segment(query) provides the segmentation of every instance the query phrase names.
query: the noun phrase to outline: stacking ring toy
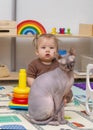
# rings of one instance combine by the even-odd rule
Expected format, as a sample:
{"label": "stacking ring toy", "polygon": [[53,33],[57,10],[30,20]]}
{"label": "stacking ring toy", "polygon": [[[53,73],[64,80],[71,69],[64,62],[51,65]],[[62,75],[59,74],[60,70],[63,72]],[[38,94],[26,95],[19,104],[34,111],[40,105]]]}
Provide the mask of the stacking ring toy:
{"label": "stacking ring toy", "polygon": [[23,99],[13,98],[12,101],[13,103],[18,104],[28,104],[28,99],[26,98],[27,99]]}
{"label": "stacking ring toy", "polygon": [[13,97],[18,98],[28,98],[28,94],[23,94],[13,93]]}

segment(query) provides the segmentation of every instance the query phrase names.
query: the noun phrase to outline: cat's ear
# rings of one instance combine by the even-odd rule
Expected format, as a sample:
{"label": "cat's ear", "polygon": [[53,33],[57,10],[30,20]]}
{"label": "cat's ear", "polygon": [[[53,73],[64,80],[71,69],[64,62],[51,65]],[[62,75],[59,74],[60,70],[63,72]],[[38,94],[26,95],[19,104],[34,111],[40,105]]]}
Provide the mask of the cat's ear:
{"label": "cat's ear", "polygon": [[76,55],[76,50],[74,48],[70,48],[69,53],[71,55],[77,56]]}

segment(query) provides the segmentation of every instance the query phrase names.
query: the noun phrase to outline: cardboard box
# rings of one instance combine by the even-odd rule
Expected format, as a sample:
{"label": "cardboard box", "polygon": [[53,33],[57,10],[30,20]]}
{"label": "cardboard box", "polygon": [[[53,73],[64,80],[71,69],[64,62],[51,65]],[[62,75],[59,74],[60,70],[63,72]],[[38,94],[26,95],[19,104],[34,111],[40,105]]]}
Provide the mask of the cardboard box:
{"label": "cardboard box", "polygon": [[79,34],[82,35],[93,36],[93,24],[79,24]]}

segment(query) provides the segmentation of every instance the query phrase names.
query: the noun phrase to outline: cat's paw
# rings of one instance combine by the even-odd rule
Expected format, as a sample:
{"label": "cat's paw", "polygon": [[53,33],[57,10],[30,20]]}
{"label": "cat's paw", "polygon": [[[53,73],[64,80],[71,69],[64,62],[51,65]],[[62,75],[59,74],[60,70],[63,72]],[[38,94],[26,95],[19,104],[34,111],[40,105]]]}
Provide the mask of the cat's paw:
{"label": "cat's paw", "polygon": [[68,121],[64,119],[64,120],[61,121],[60,124],[67,124],[68,122]]}

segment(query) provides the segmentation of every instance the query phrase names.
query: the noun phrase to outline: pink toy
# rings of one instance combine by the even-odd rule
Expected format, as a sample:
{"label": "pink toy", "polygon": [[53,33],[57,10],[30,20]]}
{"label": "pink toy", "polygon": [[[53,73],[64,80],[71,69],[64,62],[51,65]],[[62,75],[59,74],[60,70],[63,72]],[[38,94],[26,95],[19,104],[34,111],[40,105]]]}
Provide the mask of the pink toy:
{"label": "pink toy", "polygon": [[59,31],[60,34],[65,34],[65,28],[61,28],[59,29],[60,33]]}

